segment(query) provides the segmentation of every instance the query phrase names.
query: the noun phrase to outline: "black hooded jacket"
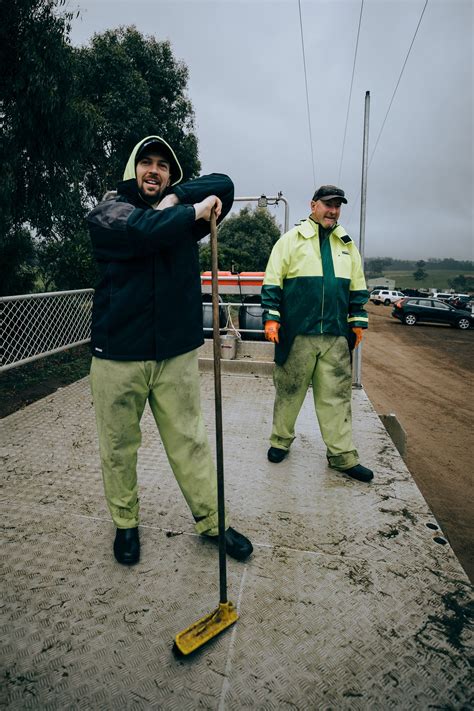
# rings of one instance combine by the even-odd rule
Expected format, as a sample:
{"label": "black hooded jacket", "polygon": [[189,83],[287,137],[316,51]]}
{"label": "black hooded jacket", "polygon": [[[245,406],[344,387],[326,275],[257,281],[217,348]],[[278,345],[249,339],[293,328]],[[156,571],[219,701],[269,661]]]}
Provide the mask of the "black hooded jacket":
{"label": "black hooded jacket", "polygon": [[191,351],[203,344],[202,304],[198,252],[198,241],[209,233],[209,222],[195,219],[194,204],[211,195],[217,195],[222,201],[221,221],[231,208],[234,194],[233,182],[224,174],[211,174],[171,188],[166,192],[176,194],[180,201],[179,205],[161,210],[156,210],[146,204],[140,196],[135,178],[122,182],[113,197],[102,202],[89,213],[87,217],[94,254],[99,267],[101,278],[95,289],[92,319],[91,349],[94,356],[114,360],[152,360],[159,361]]}

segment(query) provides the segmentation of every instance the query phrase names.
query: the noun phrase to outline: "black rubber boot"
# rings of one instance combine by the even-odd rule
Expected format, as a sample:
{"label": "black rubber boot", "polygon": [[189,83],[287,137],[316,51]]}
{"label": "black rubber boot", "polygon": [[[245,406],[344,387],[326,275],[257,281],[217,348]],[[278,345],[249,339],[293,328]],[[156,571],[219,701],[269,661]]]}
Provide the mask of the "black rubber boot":
{"label": "black rubber boot", "polygon": [[342,470],[341,469],[342,473],[352,478],[362,482],[368,482],[372,480],[374,476],[373,472],[369,469],[359,464],[355,466],[348,469]]}
{"label": "black rubber boot", "polygon": [[[248,558],[253,551],[253,547],[249,539],[239,533],[233,528],[229,527],[225,532],[226,548],[226,553],[230,556],[237,560],[242,561]],[[218,536],[208,536],[204,534],[205,538],[218,546]]]}
{"label": "black rubber boot", "polygon": [[267,453],[267,457],[270,462],[275,463],[280,463],[287,455],[289,450],[274,447],[270,447]]}
{"label": "black rubber boot", "polygon": [[118,562],[124,565],[132,565],[138,562],[140,557],[140,546],[138,528],[121,529],[117,529],[114,545],[114,556]]}

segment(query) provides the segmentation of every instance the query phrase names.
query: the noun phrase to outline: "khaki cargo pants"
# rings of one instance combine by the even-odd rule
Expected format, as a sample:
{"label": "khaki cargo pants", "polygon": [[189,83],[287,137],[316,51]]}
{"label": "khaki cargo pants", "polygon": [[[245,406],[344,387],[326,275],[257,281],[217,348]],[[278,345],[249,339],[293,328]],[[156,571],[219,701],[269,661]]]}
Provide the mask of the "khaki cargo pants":
{"label": "khaki cargo pants", "polygon": [[273,378],[276,391],[271,439],[271,446],[288,450],[295,437],[295,424],[310,384],[312,384],[314,403],[317,417],[323,440],[327,448],[327,457],[331,467],[341,470],[347,469],[359,463],[359,457],[352,439],[352,418],[351,414],[352,372],[347,338],[322,334],[320,335],[300,335],[296,337],[287,360],[283,366],[275,365]]}
{"label": "khaki cargo pants", "polygon": [[141,441],[140,421],[147,401],[148,401],[160,434],[171,468],[194,517],[201,519],[196,524],[197,532],[216,536],[218,531],[216,471],[209,446],[201,411],[197,350],[163,361],[120,361],[92,358],[90,381],[96,416],[105,495],[110,512],[117,528],[131,528],[139,525],[139,512],[137,472],[137,454]]}

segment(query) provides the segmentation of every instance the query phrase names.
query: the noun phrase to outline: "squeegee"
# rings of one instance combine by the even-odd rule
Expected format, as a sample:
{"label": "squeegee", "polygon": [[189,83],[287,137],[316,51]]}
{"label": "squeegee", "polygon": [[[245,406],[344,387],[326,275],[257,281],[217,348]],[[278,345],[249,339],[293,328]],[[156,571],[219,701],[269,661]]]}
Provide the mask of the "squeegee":
{"label": "squeegee", "polygon": [[219,604],[217,608],[176,635],[173,648],[175,653],[186,656],[194,652],[238,621],[238,616],[235,606],[227,598],[226,546],[225,535],[224,461],[223,450],[221,375],[221,352],[219,326],[218,262],[217,235],[216,215],[213,208],[210,223],[212,270],[213,349],[214,353],[214,381],[215,403],[217,492],[219,563],[219,579],[220,595]]}

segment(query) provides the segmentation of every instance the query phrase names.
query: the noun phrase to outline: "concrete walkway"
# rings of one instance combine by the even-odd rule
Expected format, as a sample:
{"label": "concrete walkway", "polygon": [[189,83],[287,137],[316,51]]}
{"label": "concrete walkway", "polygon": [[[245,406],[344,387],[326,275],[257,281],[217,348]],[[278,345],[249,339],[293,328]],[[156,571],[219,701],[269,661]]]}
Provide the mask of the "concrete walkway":
{"label": "concrete walkway", "polygon": [[[364,486],[328,469],[309,393],[297,424],[298,436],[286,461],[276,466],[266,460],[274,391],[269,375],[223,374],[226,494],[234,526],[251,537],[256,550],[248,563],[228,562],[229,598],[238,606],[241,617],[237,624],[192,658],[178,661],[170,652],[175,634],[215,608],[218,602],[218,561],[215,547],[195,535],[190,515],[173,477],[149,410],[143,420],[143,443],[139,457],[142,560],[129,570],[112,559],[113,527],[103,498],[93,412],[86,378],[1,421],[2,498],[2,706],[11,709],[291,709],[465,709],[469,708],[468,607],[472,600],[472,587],[363,391],[354,391],[355,437],[364,463],[376,470],[375,482]],[[201,373],[203,403],[210,439],[214,442],[213,374]]]}

